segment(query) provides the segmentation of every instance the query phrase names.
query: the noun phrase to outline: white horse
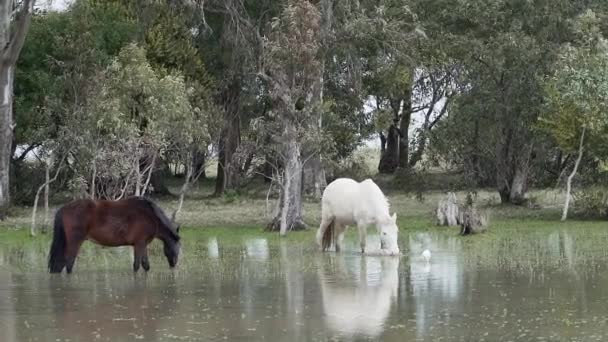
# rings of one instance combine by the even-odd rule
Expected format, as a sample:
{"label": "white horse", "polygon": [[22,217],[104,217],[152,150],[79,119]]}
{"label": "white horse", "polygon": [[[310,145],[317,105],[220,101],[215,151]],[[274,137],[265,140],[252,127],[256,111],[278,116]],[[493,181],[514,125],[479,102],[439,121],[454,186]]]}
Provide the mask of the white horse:
{"label": "white horse", "polygon": [[384,328],[392,307],[397,299],[399,286],[399,269],[400,258],[368,257],[362,257],[348,258],[348,264],[343,255],[339,255],[331,264],[331,269],[326,269],[322,267],[318,268],[324,314],[324,318],[329,328],[339,333],[348,339],[362,335],[366,338],[378,339]]}
{"label": "white horse", "polygon": [[338,253],[340,250],[345,230],[350,224],[358,227],[361,252],[365,254],[366,242],[366,231],[368,225],[375,225],[380,235],[381,250],[392,255],[400,253],[397,241],[398,235],[398,228],[396,224],[396,214],[390,215],[388,201],[378,186],[370,178],[359,183],[349,178],[339,178],[328,185],[324,191],[322,199],[322,220],[316,235],[316,240],[322,250],[327,250],[333,242]]}

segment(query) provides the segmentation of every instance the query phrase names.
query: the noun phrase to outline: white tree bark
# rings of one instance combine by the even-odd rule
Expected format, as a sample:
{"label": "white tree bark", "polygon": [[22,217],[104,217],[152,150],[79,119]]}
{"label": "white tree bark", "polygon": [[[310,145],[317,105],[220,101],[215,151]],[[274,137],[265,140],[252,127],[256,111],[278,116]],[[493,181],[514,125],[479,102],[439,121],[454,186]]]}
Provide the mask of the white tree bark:
{"label": "white tree bark", "polygon": [[[36,236],[36,219],[38,203],[39,197],[42,190],[47,188],[50,184],[56,180],[62,168],[63,163],[66,157],[64,156],[59,162],[57,166],[56,171],[52,179],[47,179],[44,184],[41,185],[38,189],[35,196],[34,203],[32,210],[32,216],[31,220],[32,220],[30,231],[31,236]],[[45,211],[46,210],[45,214],[48,213],[48,199],[47,199]],[[49,163],[47,166],[47,171],[51,167]],[[67,152],[66,155],[67,157]]]}
{"label": "white tree bark", "polygon": [[286,235],[289,230],[300,230],[306,228],[302,218],[303,164],[301,158],[301,147],[297,140],[296,128],[294,124],[287,115],[284,119],[285,131],[283,135],[284,152],[282,154],[284,161],[284,166],[280,180],[280,196],[277,205],[276,215],[266,229],[273,231],[279,231],[282,236]]}
{"label": "white tree bark", "polygon": [[516,204],[520,204],[525,202],[526,198],[526,193],[527,171],[527,165],[518,165],[513,178],[510,191],[510,199],[511,203]]}
{"label": "white tree bark", "polygon": [[458,225],[459,209],[456,196],[453,192],[449,192],[446,198],[443,199],[439,202],[437,210],[437,215],[438,225],[445,226],[454,226]]}
{"label": "white tree bark", "polygon": [[6,68],[1,67],[0,74],[0,95],[1,99],[0,104],[0,218],[3,217],[2,212],[10,203],[10,184],[9,180],[13,133],[12,93],[13,77],[13,65]]}
{"label": "white tree bark", "polygon": [[144,170],[144,175],[145,175],[147,171],[146,181],[143,185],[141,192],[141,196],[145,195],[149,186],[152,174],[153,173],[156,161],[157,154],[155,152],[152,157],[152,160],[150,164]]}
{"label": "white tree bark", "polygon": [[49,211],[49,206],[50,180],[50,171],[52,164],[52,160],[47,159],[45,165],[45,175],[44,198],[44,215],[42,225],[42,232],[46,234],[47,228],[48,219]]}
{"label": "white tree bark", "polygon": [[14,71],[17,60],[23,46],[33,12],[34,0],[24,0],[18,7],[13,0],[0,0],[0,218],[2,218],[5,209],[10,203],[10,166],[12,149],[14,124],[13,119],[13,91]]}
{"label": "white tree bark", "polygon": [[206,161],[199,168],[195,164],[195,160],[190,153],[185,159],[186,161],[184,165],[186,173],[184,182],[180,190],[179,195],[178,205],[172,215],[172,221],[176,222],[178,216],[182,209],[184,200],[186,194],[193,184],[197,182],[201,175],[205,173]]}
{"label": "white tree bark", "polygon": [[93,158],[93,167],[91,181],[90,197],[93,201],[96,197],[96,187],[97,167],[96,160],[97,159]]}
{"label": "white tree bark", "polygon": [[280,235],[286,235],[287,231],[292,229],[302,224],[302,164],[300,154],[300,147],[296,140],[295,134],[290,134],[290,140],[287,146],[287,161],[284,172],[284,180],[282,201],[280,217]]}
{"label": "white tree bark", "polygon": [[572,181],[577,172],[579,166],[584,152],[584,141],[586,128],[583,127],[579,143],[578,154],[575,164],[572,171],[567,179],[566,188],[566,196],[561,219],[564,222],[567,218],[568,212],[571,199],[571,189]]}
{"label": "white tree bark", "polygon": [[186,166],[186,173],[184,182],[180,190],[178,204],[177,208],[175,210],[172,215],[172,220],[174,223],[177,218],[177,215],[180,213],[183,206],[185,195],[189,188],[191,184],[190,178],[191,179],[192,178],[193,168],[188,166]]}

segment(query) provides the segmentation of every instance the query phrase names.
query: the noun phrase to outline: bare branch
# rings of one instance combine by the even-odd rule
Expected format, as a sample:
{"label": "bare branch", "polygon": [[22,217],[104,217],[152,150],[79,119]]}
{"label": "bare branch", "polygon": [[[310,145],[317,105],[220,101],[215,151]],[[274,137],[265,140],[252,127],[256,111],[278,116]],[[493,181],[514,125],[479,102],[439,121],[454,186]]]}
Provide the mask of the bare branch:
{"label": "bare branch", "polygon": [[[39,197],[42,190],[52,183],[55,182],[62,168],[63,163],[67,157],[68,153],[65,153],[57,166],[56,172],[52,178],[48,180],[38,188],[35,197],[32,213],[32,222],[30,230],[30,236],[36,236],[36,215],[38,204]],[[51,166],[47,164],[47,169]]]}
{"label": "bare branch", "polygon": [[31,22],[31,17],[33,13],[35,0],[24,0],[21,9],[17,15],[15,21],[15,29],[10,39],[9,45],[5,49],[3,58],[4,62],[10,65],[14,65],[16,62],[24,44],[26,35]]}

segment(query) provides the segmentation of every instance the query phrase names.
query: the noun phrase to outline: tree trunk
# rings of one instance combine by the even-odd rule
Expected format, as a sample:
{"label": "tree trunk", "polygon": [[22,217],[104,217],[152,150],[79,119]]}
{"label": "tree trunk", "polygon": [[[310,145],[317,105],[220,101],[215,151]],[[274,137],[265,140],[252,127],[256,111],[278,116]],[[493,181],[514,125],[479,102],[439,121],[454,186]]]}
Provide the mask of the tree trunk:
{"label": "tree trunk", "polygon": [[319,154],[313,156],[305,163],[304,168],[303,175],[304,189],[305,193],[309,194],[313,194],[316,198],[320,199],[323,191],[327,185],[326,175]]}
{"label": "tree trunk", "polygon": [[523,164],[524,163],[520,162],[516,165],[516,168],[510,188],[509,201],[513,204],[520,205],[524,203],[526,199],[525,197],[527,190],[528,167],[527,163]]}
{"label": "tree trunk", "polygon": [[[44,184],[39,187],[35,195],[33,208],[32,211],[32,221],[30,231],[30,236],[36,236],[36,219],[38,203],[39,198],[40,194],[43,189],[47,189],[50,184],[56,181],[60,172],[63,164],[68,154],[66,151],[66,154],[59,162],[57,166],[56,171],[53,178],[47,178]],[[45,204],[45,216],[48,212],[48,201]],[[47,172],[49,172],[50,165],[47,161],[46,169],[47,167]],[[48,193],[46,198],[48,199]]]}
{"label": "tree trunk", "polygon": [[497,145],[497,150],[495,163],[496,167],[496,182],[498,191],[501,199],[501,203],[510,203],[512,174],[511,172],[512,168],[511,143],[513,131],[510,129],[505,132],[504,140]]}
{"label": "tree trunk", "polygon": [[[178,200],[178,204],[171,217],[172,222],[176,222],[178,216],[183,206],[185,195],[189,188],[191,184],[191,179],[193,175],[193,167],[186,165],[185,170],[184,182],[180,190]],[[196,165],[195,163],[191,165]],[[194,156],[193,159],[194,162]]]}
{"label": "tree trunk", "polygon": [[232,162],[233,156],[240,144],[240,107],[241,81],[235,78],[224,92],[223,97],[224,115],[224,125],[221,135],[219,145],[219,153],[215,193],[216,196],[220,196],[228,189],[232,189],[239,182],[234,178],[238,177],[238,172],[239,166],[235,166]]}
{"label": "tree trunk", "polygon": [[12,157],[13,135],[14,124],[13,119],[13,87],[15,66],[29,28],[35,0],[25,0],[19,4],[12,0],[0,0],[0,219],[6,215],[6,210],[10,203],[10,165]]}
{"label": "tree trunk", "polygon": [[[412,92],[413,80],[410,74],[409,81],[409,85],[408,89],[404,89],[405,93],[401,110],[400,125],[400,133],[401,131],[399,149],[400,149],[399,156],[399,167],[406,169],[410,167],[410,163],[409,159],[410,153],[409,130],[411,122],[412,108]],[[413,71],[411,73],[413,76]]]}
{"label": "tree trunk", "polygon": [[263,168],[263,173],[264,181],[265,183],[269,183],[272,181],[273,177],[273,171],[274,169],[272,163],[267,159],[271,157],[266,156]]}
{"label": "tree trunk", "polygon": [[49,161],[47,160],[45,167],[45,176],[44,199],[44,215],[41,229],[43,234],[47,232],[47,227],[49,211],[49,207],[50,181],[50,168],[51,166]]}
{"label": "tree trunk", "polygon": [[584,147],[585,127],[583,127],[579,143],[578,155],[574,166],[572,171],[567,179],[566,188],[566,196],[562,216],[560,220],[565,221],[567,218],[569,208],[569,204],[571,199],[571,187],[572,181],[577,172],[579,166],[584,152]]}
{"label": "tree trunk", "polygon": [[11,150],[13,139],[13,114],[12,110],[13,94],[13,84],[14,66],[11,65],[7,66],[0,64],[0,95],[1,99],[0,104],[0,218],[4,218],[6,214],[6,210],[10,203],[10,172]]}
{"label": "tree trunk", "polygon": [[206,153],[203,151],[197,150],[193,155],[193,162],[194,168],[193,173],[196,174],[200,174],[201,179],[206,179],[206,172],[205,168],[206,162]]}
{"label": "tree trunk", "polygon": [[378,169],[380,173],[391,174],[395,171],[399,164],[399,132],[397,128],[396,123],[391,125],[388,131],[388,135],[386,137],[386,146],[384,152],[381,156],[379,164]]}
{"label": "tree trunk", "polygon": [[458,225],[459,209],[455,193],[449,192],[447,197],[441,200],[438,205],[437,212],[437,224],[441,226],[454,226]]}
{"label": "tree trunk", "polygon": [[278,209],[274,219],[268,226],[266,230],[275,231],[279,231],[282,236],[286,235],[287,231],[294,230],[301,230],[307,228],[302,219],[302,164],[300,154],[300,147],[297,141],[296,129],[292,123],[288,121],[284,136],[286,141],[285,153],[286,159],[284,168]]}
{"label": "tree trunk", "polygon": [[533,147],[524,136],[517,136],[517,132],[513,129],[507,129],[504,137],[504,141],[498,145],[496,157],[496,175],[497,189],[500,195],[502,203],[509,203],[517,205],[525,204],[526,198],[529,164]]}
{"label": "tree trunk", "polygon": [[[399,144],[399,167],[407,170],[410,166],[410,149],[409,132],[409,128],[411,120],[411,104],[405,101],[403,111],[400,123],[400,132],[401,132]],[[407,105],[408,107],[404,107]]]}
{"label": "tree trunk", "polygon": [[[333,17],[333,0],[321,0],[320,5],[320,11],[322,16],[321,25],[320,38],[323,46],[320,58],[320,65],[316,79],[312,87],[312,97],[309,105],[313,108],[313,113],[310,124],[311,128],[318,131],[322,131],[323,121],[323,103],[325,67],[325,52],[330,48],[328,47],[331,32]],[[305,193],[313,193],[315,197],[320,199],[323,191],[327,184],[326,175],[322,161],[319,152],[313,150],[309,152],[314,155],[305,155],[306,162],[304,166],[304,176],[303,183]]]}
{"label": "tree trunk", "polygon": [[152,193],[157,196],[167,196],[172,195],[166,184],[167,178],[171,176],[171,172],[169,167],[164,160],[159,160],[158,165],[152,172],[150,183],[152,186]]}

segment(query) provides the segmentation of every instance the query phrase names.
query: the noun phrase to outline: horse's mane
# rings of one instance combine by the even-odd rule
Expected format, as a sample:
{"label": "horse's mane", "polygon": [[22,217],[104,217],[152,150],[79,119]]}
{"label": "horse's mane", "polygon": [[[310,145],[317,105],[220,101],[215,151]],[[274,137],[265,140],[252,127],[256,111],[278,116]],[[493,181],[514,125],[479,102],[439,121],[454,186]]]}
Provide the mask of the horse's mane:
{"label": "horse's mane", "polygon": [[137,202],[145,206],[152,211],[159,220],[164,227],[169,231],[174,240],[179,241],[180,239],[178,233],[174,230],[173,226],[174,226],[170,219],[166,216],[164,212],[151,200],[147,198],[143,197],[133,197]]}

